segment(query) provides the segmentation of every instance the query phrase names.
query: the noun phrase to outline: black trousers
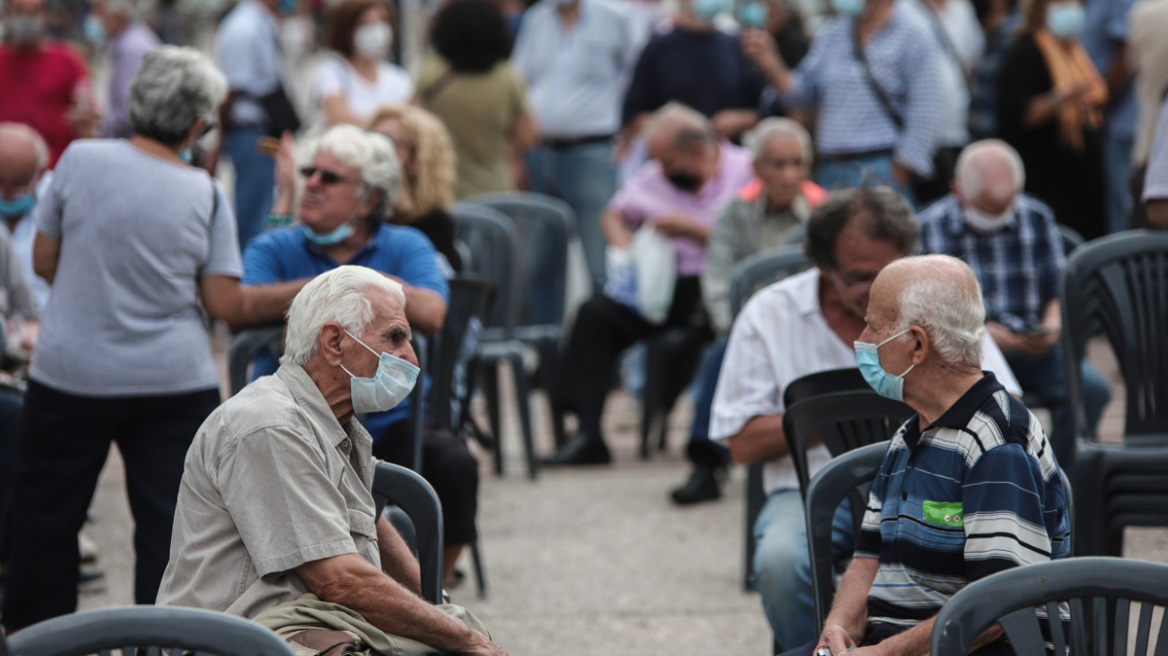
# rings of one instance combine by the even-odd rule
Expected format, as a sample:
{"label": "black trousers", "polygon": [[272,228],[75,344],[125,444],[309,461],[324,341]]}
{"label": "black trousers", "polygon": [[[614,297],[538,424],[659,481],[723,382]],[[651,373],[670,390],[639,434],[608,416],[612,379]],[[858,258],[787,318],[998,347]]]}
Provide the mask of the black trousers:
{"label": "black trousers", "polygon": [[561,357],[553,393],[556,403],[577,413],[601,413],[609,390],[615,366],[622,352],[633,344],[670,328],[681,327],[709,330],[707,317],[702,304],[699,278],[695,276],[677,278],[671,307],[664,323],[660,325],[651,324],[633,311],[603,295],[596,295],[581,305]]}
{"label": "black trousers", "polygon": [[221,403],[218,389],[168,396],[97,398],[68,394],[32,381],[26,394],[20,441],[20,459],[11,517],[9,573],[2,620],[10,631],[76,610],[79,567],[78,533],[84,522],[111,443],[116,442],[125,464],[127,495],[134,520],[135,578],[135,603],[153,604],[169,557],[172,526],[186,453],[201,423]]}

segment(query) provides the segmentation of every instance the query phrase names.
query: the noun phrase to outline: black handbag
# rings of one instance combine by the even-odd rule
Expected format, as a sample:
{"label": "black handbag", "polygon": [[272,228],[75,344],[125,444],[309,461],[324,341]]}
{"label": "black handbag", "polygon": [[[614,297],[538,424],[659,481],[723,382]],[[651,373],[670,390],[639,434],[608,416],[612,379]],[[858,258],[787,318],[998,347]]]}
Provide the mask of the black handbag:
{"label": "black handbag", "polygon": [[301,121],[295,109],[287,95],[282,85],[278,85],[274,91],[256,99],[268,117],[267,128],[267,135],[279,138],[285,132],[290,132],[294,134],[301,129]]}

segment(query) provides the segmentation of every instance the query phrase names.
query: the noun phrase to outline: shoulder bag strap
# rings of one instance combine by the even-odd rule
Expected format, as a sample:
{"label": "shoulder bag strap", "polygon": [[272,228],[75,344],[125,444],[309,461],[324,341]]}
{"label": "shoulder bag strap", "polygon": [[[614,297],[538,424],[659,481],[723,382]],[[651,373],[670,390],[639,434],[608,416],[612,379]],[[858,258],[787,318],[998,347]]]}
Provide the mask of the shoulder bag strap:
{"label": "shoulder bag strap", "polygon": [[904,127],[903,119],[893,108],[889,100],[875,79],[860,43],[859,32],[853,19],[853,50],[855,57],[862,65],[867,83],[885,112],[894,123],[898,130],[903,131]]}
{"label": "shoulder bag strap", "polygon": [[453,81],[455,74],[454,68],[449,68],[446,72],[437,79],[431,86],[418,96],[423,105],[429,105],[432,100]]}
{"label": "shoulder bag strap", "polygon": [[961,72],[963,81],[968,92],[972,89],[972,81],[969,73],[965,68],[957,51],[956,46],[946,31],[935,8],[925,0],[920,0],[920,3],[929,16],[933,30],[947,56],[951,58],[956,64]]}

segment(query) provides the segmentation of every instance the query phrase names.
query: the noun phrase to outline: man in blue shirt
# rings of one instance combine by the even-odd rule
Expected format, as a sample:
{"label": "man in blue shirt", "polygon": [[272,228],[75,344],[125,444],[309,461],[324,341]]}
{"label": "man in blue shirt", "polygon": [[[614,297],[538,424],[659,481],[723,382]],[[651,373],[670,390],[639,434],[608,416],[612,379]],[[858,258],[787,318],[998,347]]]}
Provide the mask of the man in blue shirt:
{"label": "man in blue shirt", "polygon": [[[954,192],[926,208],[918,216],[921,226],[921,243],[925,252],[952,255],[967,263],[980,283],[985,299],[988,330],[1026,392],[1034,394],[1052,413],[1051,441],[1061,462],[1069,467],[1076,431],[1059,342],[1061,327],[1059,281],[1065,258],[1062,239],[1050,207],[1021,191],[1025,174],[1020,156],[1006,142],[988,139],[969,145],[958,160]],[[1087,430],[1092,433],[1110,396],[1106,381],[1085,362],[1081,365]]]}
{"label": "man in blue shirt", "polygon": [[[366,266],[401,282],[406,298],[406,317],[414,329],[428,336],[439,332],[445,317],[449,292],[435,248],[422,233],[412,228],[388,225],[384,221],[401,186],[401,170],[391,142],[381,135],[343,124],[327,131],[315,146],[310,164],[299,170],[306,183],[300,206],[300,226],[265,232],[252,241],[244,253],[244,285],[255,285],[313,277],[344,264]],[[462,547],[475,539],[474,517],[477,495],[477,463],[462,440],[444,440],[434,436],[423,443],[423,475],[432,483],[444,504],[448,577]],[[389,411],[364,415],[361,421],[374,438],[374,456],[408,467],[412,458],[412,444],[408,434],[409,404],[401,404]],[[270,352],[257,356],[253,370],[256,377],[274,373],[278,364]]]}

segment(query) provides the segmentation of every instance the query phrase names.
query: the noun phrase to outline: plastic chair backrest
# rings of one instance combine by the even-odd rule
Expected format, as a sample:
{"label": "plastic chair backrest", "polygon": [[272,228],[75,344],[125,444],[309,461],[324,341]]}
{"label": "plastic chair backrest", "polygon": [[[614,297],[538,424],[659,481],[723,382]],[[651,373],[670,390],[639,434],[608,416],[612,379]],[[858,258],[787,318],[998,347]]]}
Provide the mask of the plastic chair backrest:
{"label": "plastic chair backrest", "polygon": [[391,504],[403,510],[413,524],[417,541],[416,548],[421,571],[422,597],[435,604],[442,602],[443,577],[443,524],[441,504],[435,492],[428,482],[415,472],[391,463],[377,462],[372,492],[379,518],[386,505]]}
{"label": "plastic chair backrest", "polygon": [[514,223],[517,239],[516,259],[520,269],[511,292],[515,295],[514,320],[517,326],[560,326],[563,319],[567,277],[568,247],[575,219],[571,206],[559,199],[538,193],[506,192],[477,195],[465,198],[464,202],[486,206],[499,211],[511,218]]}
{"label": "plastic chair backrest", "polygon": [[32,625],[7,638],[9,649],[13,656],[79,656],[83,654],[107,654],[120,649],[126,654],[134,653],[137,648],[156,648],[146,653],[162,653],[158,648],[174,650],[173,653],[192,652],[197,655],[234,656],[292,656],[294,652],[281,638],[267,628],[239,617],[211,611],[187,608],[151,606],[129,606],[106,608],[61,616]]}
{"label": "plastic chair backrest", "polygon": [[1076,416],[1077,435],[1085,434],[1086,421],[1082,409],[1082,384],[1079,364],[1085,356],[1087,340],[1102,333],[1115,353],[1126,389],[1125,440],[1145,436],[1168,437],[1168,334],[1168,233],[1138,230],[1106,236],[1083,245],[1069,257],[1062,278],[1063,351],[1068,385]]}
{"label": "plastic chair backrest", "polygon": [[462,274],[449,281],[450,295],[443,327],[434,340],[430,405],[430,425],[455,432],[461,425],[470,395],[471,366],[485,319],[493,299],[493,285],[483,277],[472,274]]}
{"label": "plastic chair backrest", "polygon": [[762,288],[772,283],[805,270],[811,266],[800,246],[790,246],[779,249],[757,253],[743,260],[736,265],[731,274],[729,296],[731,317],[735,317],[751,296]]}
{"label": "plastic chair backrest", "polygon": [[882,397],[871,391],[852,391],[823,394],[806,398],[786,408],[783,421],[784,431],[790,454],[805,500],[809,481],[807,454],[809,441],[814,437],[835,457],[860,447],[890,439],[904,421],[916,413],[903,403]]}
{"label": "plastic chair backrest", "polygon": [[276,359],[283,353],[283,324],[278,325],[255,327],[242,330],[233,337],[229,348],[228,359],[229,380],[231,395],[237,394],[248,382],[248,370],[257,354],[263,350],[269,350]]}
{"label": "plastic chair backrest", "polygon": [[420,372],[414,388],[405,400],[410,404],[409,425],[409,432],[412,441],[411,468],[415,471],[421,471],[422,461],[422,445],[424,437],[425,413],[426,400],[425,395],[425,378],[434,376],[430,370],[427,355],[427,341],[419,333],[414,333],[411,337],[410,343],[417,359]]}
{"label": "plastic chair backrest", "polygon": [[455,225],[455,238],[467,244],[473,255],[469,268],[464,265],[464,271],[484,276],[494,287],[494,303],[486,321],[486,337],[491,340],[511,338],[515,324],[515,282],[519,269],[514,253],[517,249],[515,224],[508,216],[497,210],[479,204],[460,202],[455,205],[451,212]]}
{"label": "plastic chair backrest", "polygon": [[1085,240],[1082,235],[1072,228],[1062,224],[1057,224],[1064,250],[1064,255],[1068,256],[1078,248],[1084,244]]}
{"label": "plastic chair backrest", "polygon": [[784,407],[790,407],[802,400],[815,396],[839,392],[856,391],[871,391],[871,388],[864,379],[858,368],[853,367],[819,371],[802,377],[788,384],[783,393]]}
{"label": "plastic chair backrest", "polygon": [[[870,486],[882,464],[889,443],[885,441],[867,445],[837,456],[820,470],[811,481],[807,489],[806,502],[806,519],[816,620],[816,634],[821,629],[834,597],[835,571],[832,547],[834,515],[844,499],[853,498],[853,519],[857,515],[855,505],[864,506]],[[854,527],[858,535],[859,522]]]}
{"label": "plastic chair backrest", "polygon": [[[939,613],[931,638],[931,653],[946,656],[967,655],[981,633],[995,624],[1001,625],[1016,654],[1047,654],[1044,642],[1052,643],[1054,653],[1076,656],[1092,654],[1147,654],[1151,643],[1156,642],[1156,656],[1168,656],[1168,623],[1162,618],[1154,621],[1153,615],[1158,609],[1162,614],[1168,604],[1168,565],[1128,559],[1100,557],[1062,559],[1008,569],[969,584],[952,597]],[[1043,636],[1047,617],[1061,615],[1065,621],[1049,623],[1049,636]]]}
{"label": "plastic chair backrest", "polygon": [[1074,554],[1090,556],[1100,555],[1121,556],[1123,549],[1123,527],[1128,526],[1168,526],[1168,446],[1133,446],[1118,444],[1103,444],[1079,440],[1074,475],[1078,494],[1075,501]]}

